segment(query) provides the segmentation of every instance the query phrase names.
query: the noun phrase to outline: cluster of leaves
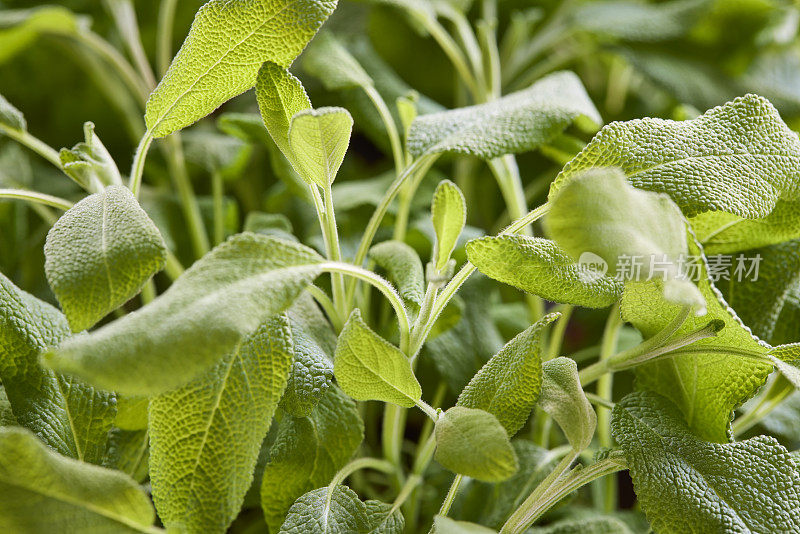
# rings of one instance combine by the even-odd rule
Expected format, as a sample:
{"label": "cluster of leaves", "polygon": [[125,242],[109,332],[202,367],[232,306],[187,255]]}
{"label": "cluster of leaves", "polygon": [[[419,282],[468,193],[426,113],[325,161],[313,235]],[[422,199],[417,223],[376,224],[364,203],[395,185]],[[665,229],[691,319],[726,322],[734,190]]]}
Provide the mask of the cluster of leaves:
{"label": "cluster of leaves", "polygon": [[[565,1],[534,7],[493,0],[381,0],[352,4],[330,0],[211,0],[199,7],[182,46],[172,60],[173,30],[187,5],[163,0],[152,33],[128,0],[104,0],[99,16],[112,21],[105,29],[61,6],[0,10],[0,63],[8,72],[39,45],[65,46],[110,100],[137,147],[129,174],[119,170],[126,153],[103,143],[93,122],[84,123],[82,143],[57,151],[31,131],[18,98],[0,97],[0,389],[0,530],[9,532],[366,533],[800,532],[800,392],[800,138],[792,128],[800,114],[799,9],[775,0]],[[721,276],[713,259],[723,254],[759,259],[754,277]],[[431,68],[408,58],[409,43],[431,57]],[[630,258],[643,258],[637,276],[627,276]],[[153,33],[157,70],[143,43]],[[696,258],[691,277],[684,259]],[[604,118],[657,117],[611,122]]]}

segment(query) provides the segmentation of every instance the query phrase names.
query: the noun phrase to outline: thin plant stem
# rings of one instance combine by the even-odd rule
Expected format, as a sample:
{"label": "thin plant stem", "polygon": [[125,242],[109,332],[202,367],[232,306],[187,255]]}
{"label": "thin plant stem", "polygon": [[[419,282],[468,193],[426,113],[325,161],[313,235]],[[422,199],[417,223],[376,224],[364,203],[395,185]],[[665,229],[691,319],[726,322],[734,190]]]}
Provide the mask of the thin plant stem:
{"label": "thin plant stem", "polygon": [[776,408],[789,396],[795,391],[794,386],[780,374],[770,385],[766,392],[761,396],[756,406],[734,421],[731,429],[734,436],[739,437],[762,420]]}
{"label": "thin plant stem", "polygon": [[171,61],[172,55],[172,50],[173,30],[177,4],[177,0],[162,0],[158,16],[157,35],[156,58],[158,71],[163,78],[167,70]]}
{"label": "thin plant stem", "polygon": [[[601,346],[600,360],[606,360],[616,353],[620,329],[623,324],[618,303],[612,308],[605,325]],[[616,481],[616,476],[610,475],[602,479],[602,484],[596,484],[594,487],[602,491],[602,510],[610,514],[616,507],[617,500]],[[601,447],[609,448],[613,446],[610,423],[612,418],[609,408],[605,407],[597,411],[597,433],[598,441]],[[598,379],[596,389],[599,398],[610,403],[612,398],[613,384],[613,374],[607,373]]]}
{"label": "thin plant stem", "polygon": [[210,248],[209,240],[197,200],[188,173],[183,155],[183,149],[179,134],[175,133],[166,138],[167,144],[166,154],[171,177],[178,194],[181,205],[189,230],[190,239],[195,253],[198,258],[206,254]]}
{"label": "thin plant stem", "polygon": [[213,211],[213,244],[216,245],[222,242],[225,236],[224,215],[224,184],[222,175],[220,171],[215,170],[211,173],[212,183]]}
{"label": "thin plant stem", "polygon": [[561,314],[552,330],[547,354],[546,358],[549,360],[559,356],[562,348],[563,342],[567,327],[571,318],[574,307],[571,305],[565,304],[560,306],[558,310]]}
{"label": "thin plant stem", "polygon": [[31,150],[43,158],[57,168],[58,170],[63,171],[63,169],[58,152],[54,149],[42,141],[25,130],[17,130],[0,124],[0,132],[20,144]]}
{"label": "thin plant stem", "polygon": [[417,487],[422,482],[422,478],[418,475],[411,475],[406,481],[392,504],[392,507],[388,515],[391,515],[401,507],[413,493]]}
{"label": "thin plant stem", "polygon": [[457,73],[473,95],[480,95],[482,91],[469,67],[466,59],[463,53],[453,39],[438,21],[424,14],[419,14],[414,13],[416,20],[427,29],[430,34],[438,44],[453,65]]}
{"label": "thin plant stem", "polygon": [[122,79],[134,95],[138,98],[141,103],[145,102],[149,95],[150,91],[147,84],[139,75],[130,63],[109,43],[98,35],[90,31],[88,32],[79,32],[75,35],[78,42],[84,45],[96,53],[114,67],[120,75]]}
{"label": "thin plant stem", "polygon": [[155,87],[156,83],[152,68],[147,57],[143,47],[138,23],[135,11],[131,0],[119,0],[111,1],[107,0],[108,6],[117,27],[126,45],[140,76],[147,87],[151,89]]}
{"label": "thin plant stem", "polygon": [[343,326],[341,319],[338,314],[332,301],[328,295],[320,288],[314,285],[310,285],[307,289],[312,296],[323,309],[328,316],[337,332],[340,332]]}
{"label": "thin plant stem", "polygon": [[40,204],[56,208],[65,211],[69,210],[75,204],[62,198],[37,192],[20,189],[0,189],[0,199],[13,199],[22,200],[33,203]]}
{"label": "thin plant stem", "polygon": [[152,132],[147,131],[140,141],[135,154],[129,180],[129,187],[134,195],[134,196],[138,197],[141,186],[146,158],[153,140]]}
{"label": "thin plant stem", "polygon": [[341,484],[346,478],[356,471],[364,469],[373,469],[385,473],[391,473],[395,470],[395,466],[384,460],[376,458],[364,457],[353,460],[344,466],[335,474],[328,487],[331,492],[336,486]]}
{"label": "thin plant stem", "polygon": [[438,515],[447,516],[449,512],[451,507],[454,502],[461,484],[463,480],[463,475],[457,474],[455,477],[441,506]]}
{"label": "thin plant stem", "polygon": [[405,162],[405,158],[402,144],[396,124],[392,115],[384,99],[373,85],[364,86],[364,91],[372,102],[380,117],[388,134],[395,166],[395,170],[398,175],[402,172]]}
{"label": "thin plant stem", "polygon": [[[329,242],[329,260],[339,263],[342,259],[333,203],[333,196],[330,184],[329,182],[323,190],[324,213],[324,217],[326,228],[326,237]],[[344,280],[343,276],[338,273],[333,273],[332,277],[333,301],[343,320],[349,313],[349,306],[346,301],[346,294]]]}
{"label": "thin plant stem", "polygon": [[427,163],[422,165],[410,181],[403,186],[399,194],[399,198],[397,216],[395,221],[393,239],[401,241],[405,239],[410,214],[411,206],[414,196],[423,180],[427,174],[434,161],[431,158]]}
{"label": "thin plant stem", "polygon": [[166,273],[169,278],[174,281],[182,275],[185,270],[181,263],[174,254],[174,253],[168,250],[167,253],[167,258],[165,270]]}

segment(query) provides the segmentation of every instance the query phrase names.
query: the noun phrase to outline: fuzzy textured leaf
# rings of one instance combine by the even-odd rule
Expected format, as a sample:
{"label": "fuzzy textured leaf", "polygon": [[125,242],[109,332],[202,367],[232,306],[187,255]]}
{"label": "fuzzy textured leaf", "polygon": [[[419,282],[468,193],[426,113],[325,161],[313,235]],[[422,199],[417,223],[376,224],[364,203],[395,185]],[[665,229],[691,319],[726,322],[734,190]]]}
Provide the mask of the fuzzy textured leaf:
{"label": "fuzzy textured leaf", "polygon": [[538,399],[542,385],[541,348],[541,337],[546,327],[560,316],[555,313],[547,315],[511,340],[482,367],[459,396],[457,405],[486,411],[494,415],[505,429],[510,437],[514,435],[523,427]]}
{"label": "fuzzy textured leaf", "polygon": [[293,164],[300,175],[307,183],[314,183],[323,188],[330,186],[334,181],[346,154],[352,132],[353,120],[349,113],[344,108],[329,107],[302,111],[292,117],[289,132],[289,145],[293,154]]}
{"label": "fuzzy textured leaf", "polygon": [[279,534],[306,534],[312,532],[316,534],[350,534],[368,532],[369,522],[365,505],[359,499],[357,494],[347,487],[339,485],[330,490],[326,487],[310,491],[298,499],[291,507],[286,520],[280,528]]}
{"label": "fuzzy textured leaf", "polygon": [[104,453],[108,434],[116,413],[116,400],[113,394],[99,391],[75,379],[62,376],[40,365],[38,357],[40,352],[50,345],[59,343],[69,335],[69,328],[64,315],[48,304],[19,289],[0,273],[0,377],[14,415],[19,424],[31,430],[46,444],[60,454],[93,463],[100,463]]}
{"label": "fuzzy textured leaf", "polygon": [[86,330],[137,294],[152,275],[161,270],[166,262],[166,246],[159,231],[138,203],[129,189],[123,186],[110,186],[102,192],[86,197],[63,215],[48,233],[45,249],[45,270],[48,280],[62,307],[72,330],[76,332]]}
{"label": "fuzzy textured leaf", "polygon": [[399,293],[407,303],[412,303],[418,307],[422,305],[425,291],[425,281],[422,263],[416,251],[408,245],[400,241],[386,241],[373,246],[369,252],[369,257],[388,273],[388,278],[396,284]]}
{"label": "fuzzy textured leaf", "polygon": [[454,472],[485,482],[499,482],[507,479],[516,473],[519,467],[518,460],[505,429],[494,415],[479,409],[457,406],[448,410],[436,420],[435,429],[436,444],[435,459],[444,467]]}
{"label": "fuzzy textured leaf", "polygon": [[153,398],[149,404],[151,441],[150,474],[154,501],[160,517],[167,527],[180,526],[194,532],[224,533],[238,514],[245,495],[251,483],[258,454],[287,381],[292,362],[292,340],[288,317],[280,315],[263,325],[206,374],[176,390]]}
{"label": "fuzzy textured leaf", "polygon": [[416,157],[426,154],[450,152],[469,154],[488,160],[504,155],[529,151],[547,142],[575,122],[589,130],[595,130],[602,124],[602,120],[577,76],[570,72],[558,72],[545,77],[526,89],[506,96],[489,103],[420,116],[413,123],[408,138],[408,147],[411,154]]}
{"label": "fuzzy textured leaf", "polygon": [[564,432],[570,444],[576,452],[584,451],[590,444],[597,425],[596,413],[587,399],[581,386],[575,361],[565,357],[559,357],[542,363],[543,378],[539,403],[543,410],[552,416]]}
{"label": "fuzzy textured leaf", "polygon": [[339,39],[332,33],[323,31],[315,38],[304,53],[302,59],[302,66],[311,74],[317,77],[327,90],[333,91],[355,87],[366,87],[374,85],[372,79]]}
{"label": "fuzzy textured leaf", "polygon": [[766,99],[753,95],[746,95],[709,111],[694,120],[678,121],[648,118],[610,124],[601,130],[582,152],[563,169],[551,186],[551,195],[566,184],[568,178],[590,167],[616,166],[621,168],[634,186],[650,191],[667,193],[688,217],[709,211],[723,211],[746,218],[763,218],[770,214],[778,200],[800,200],[800,138],[782,121],[778,112]]}
{"label": "fuzzy textured leaf", "polygon": [[22,113],[1,95],[0,96],[0,126],[19,131],[27,131],[27,123]]}
{"label": "fuzzy textured leaf", "polygon": [[620,299],[623,283],[583,264],[577,263],[551,240],[520,235],[504,235],[496,237],[486,237],[470,241],[467,245],[467,257],[480,271],[491,278],[552,301],[593,308],[605,308]]}
{"label": "fuzzy textured leaf", "polygon": [[357,400],[378,400],[392,403],[405,407],[413,407],[421,398],[421,387],[414,374],[409,360],[400,350],[371,330],[361,317],[360,310],[355,308],[339,336],[334,363],[334,372],[338,383],[347,394]]}
{"label": "fuzzy textured leaf", "polygon": [[299,244],[250,233],[243,233],[232,237],[194,264],[168,290],[147,306],[89,334],[69,339],[45,356],[53,368],[83,376],[93,382],[126,394],[152,395],[161,393],[186,383],[218,361],[245,337],[255,331],[264,321],[286,309],[300,293],[319,273],[320,256],[310,249]]}
{"label": "fuzzy textured leaf", "polygon": [[431,207],[431,217],[436,237],[434,256],[435,265],[437,270],[442,270],[446,265],[455,247],[466,222],[466,204],[463,194],[455,184],[448,180],[444,180],[438,185],[434,195]]}
{"label": "fuzzy textured leaf", "polygon": [[28,431],[20,428],[0,428],[0,495],[0,528],[5,532],[58,532],[77,524],[82,532],[117,532],[121,533],[150,532],[155,519],[155,513],[148,497],[135,481],[122,473],[66,458],[48,449]]}
{"label": "fuzzy textured leaf", "polygon": [[328,484],[337,471],[349,461],[363,440],[364,427],[354,402],[342,393],[338,386],[332,385],[321,398],[309,416],[298,418],[287,416],[281,421],[275,441],[270,451],[270,460],[264,470],[261,488],[261,502],[266,521],[272,531],[277,531],[294,501],[304,493]]}
{"label": "fuzzy textured leaf", "polygon": [[265,62],[259,71],[256,86],[256,96],[263,123],[275,143],[290,163],[294,164],[294,156],[289,141],[289,132],[292,119],[296,114],[312,108],[311,103],[301,82],[286,69],[272,62]]}
{"label": "fuzzy textured leaf", "polygon": [[336,0],[211,0],[198,11],[187,38],[175,57],[166,74],[148,100],[145,117],[148,130],[156,137],[162,137],[187,126],[209,114],[226,101],[253,87],[260,67],[267,60],[286,68],[293,62],[337,5]]}
{"label": "fuzzy textured leaf", "polygon": [[703,441],[692,434],[677,407],[664,397],[650,392],[642,392],[629,395],[614,407],[612,418],[612,434],[624,451],[637,496],[655,532],[679,532],[689,530],[708,532],[748,533],[753,532],[800,532],[800,476],[788,452],[772,437],[761,436],[738,442],[718,444]]}

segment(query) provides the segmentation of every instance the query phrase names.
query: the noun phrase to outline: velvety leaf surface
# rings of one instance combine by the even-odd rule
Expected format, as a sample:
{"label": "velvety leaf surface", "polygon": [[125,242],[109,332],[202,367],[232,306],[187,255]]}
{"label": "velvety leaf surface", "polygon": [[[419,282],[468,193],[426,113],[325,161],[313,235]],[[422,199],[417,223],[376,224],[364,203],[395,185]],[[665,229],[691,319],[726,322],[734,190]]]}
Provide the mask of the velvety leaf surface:
{"label": "velvety leaf surface", "polygon": [[99,391],[73,378],[62,376],[40,365],[39,353],[50,345],[58,343],[70,334],[65,317],[53,307],[14,286],[7,278],[0,274],[0,377],[14,415],[19,424],[31,430],[45,443],[60,454],[93,463],[100,463],[104,453],[107,437],[116,413],[116,400],[113,394]]}
{"label": "velvety leaf surface", "polygon": [[259,71],[256,86],[256,96],[263,123],[275,143],[290,163],[294,164],[294,156],[289,141],[289,131],[293,116],[312,107],[302,83],[286,69],[272,62],[266,62]]}
{"label": "velvety leaf surface", "polygon": [[459,396],[457,405],[469,408],[481,409],[494,415],[506,430],[509,436],[513,436],[523,427],[538,399],[542,384],[541,349],[541,339],[543,332],[549,324],[558,318],[560,314],[549,314],[510,341],[482,367]]}
{"label": "velvety leaf surface", "polygon": [[378,400],[392,403],[405,407],[412,407],[421,397],[421,386],[414,375],[409,359],[397,348],[370,329],[363,320],[359,310],[355,308],[339,336],[334,363],[334,372],[338,383],[347,394],[357,400]]}
{"label": "velvety leaf surface", "polygon": [[129,394],[158,394],[185,383],[216,362],[267,319],[283,311],[319,273],[317,265],[322,259],[312,250],[299,244],[250,233],[244,233],[231,237],[189,268],[168,290],[147,306],[89,334],[72,338],[47,355],[48,362],[56,368],[83,376],[98,384]]}
{"label": "velvety leaf surface", "polygon": [[355,87],[367,87],[373,85],[373,80],[364,70],[355,58],[339,40],[335,35],[327,31],[323,31],[313,40],[302,56],[302,67],[321,81],[325,88],[332,91]]}
{"label": "velvety leaf surface", "polygon": [[320,534],[354,534],[368,531],[369,525],[365,504],[359,500],[357,494],[347,487],[339,485],[331,491],[326,487],[311,491],[299,498],[291,507],[286,520],[280,528],[279,534],[305,534],[313,532]]}
{"label": "velvety leaf surface", "polygon": [[746,95],[709,111],[694,120],[678,121],[650,118],[613,123],[603,128],[578,156],[563,169],[551,186],[551,194],[559,190],[572,175],[591,167],[617,166],[621,168],[635,187],[651,191],[667,193],[686,215],[691,217],[707,211],[723,211],[747,218],[763,218],[770,214],[778,200],[797,200],[800,196],[800,181],[797,168],[800,163],[800,138],[782,121],[778,112],[766,99],[753,95]]}
{"label": "velvety leaf surface", "polygon": [[275,531],[281,526],[292,503],[303,494],[316,488],[329,484],[335,473],[349,461],[363,440],[364,427],[354,402],[342,393],[338,386],[332,385],[321,398],[309,416],[298,418],[287,416],[282,419],[275,442],[270,451],[270,460],[264,470],[261,488],[261,502],[267,524]]}
{"label": "velvety leaf surface", "polygon": [[463,194],[457,186],[448,180],[444,180],[440,183],[435,191],[431,207],[431,216],[436,238],[434,257],[435,265],[437,270],[442,270],[445,266],[455,248],[466,221],[466,204]]}
{"label": "velvety leaf surface", "polygon": [[467,257],[480,271],[491,278],[552,301],[594,308],[601,308],[609,306],[618,300],[622,293],[622,282],[578,263],[552,241],[547,239],[517,235],[505,235],[496,237],[486,237],[470,241],[467,245]]}
{"label": "velvety leaf surface", "polygon": [[786,450],[773,437],[761,436],[738,442],[718,444],[705,442],[693,435],[684,420],[679,409],[664,397],[650,392],[630,394],[613,408],[612,429],[615,438],[624,451],[637,496],[655,532],[677,532],[689,530],[708,532],[800,532],[800,475]]}
{"label": "velvety leaf surface", "polygon": [[27,123],[22,113],[0,94],[0,126],[19,131],[27,131]]}
{"label": "velvety leaf surface", "polygon": [[365,504],[368,522],[368,528],[367,532],[370,534],[402,534],[405,527],[405,519],[400,508],[396,509],[390,504],[375,500],[367,500]]}
{"label": "velvety leaf surface", "polygon": [[244,496],[250,486],[258,454],[287,381],[292,359],[292,338],[288,318],[282,315],[268,321],[207,373],[177,390],[152,398],[150,405],[150,429],[151,439],[150,476],[154,500],[160,517],[166,526],[182,527],[195,532],[225,532],[240,510]]}
{"label": "velvety leaf surface", "polygon": [[386,270],[388,277],[397,287],[399,293],[407,303],[412,303],[418,307],[422,305],[425,291],[425,278],[422,263],[416,251],[408,245],[400,241],[385,241],[372,247],[369,252],[369,256],[377,265]]}
{"label": "velvety leaf surface", "polygon": [[[772,365],[764,361],[740,355],[735,352],[744,350],[756,355],[765,355],[771,350],[768,344],[757,341],[709,279],[705,257],[698,265],[698,287],[706,300],[708,313],[702,317],[690,316],[671,338],[679,337],[702,328],[712,320],[722,320],[726,326],[714,337],[700,340],[665,360],[645,364],[636,368],[638,387],[651,390],[666,396],[680,408],[690,428],[702,438],[718,442],[727,442],[731,411],[749,398],[759,389],[772,369]],[[651,337],[668,325],[679,313],[680,307],[664,301],[657,282],[627,283],[621,303],[623,318],[635,326],[646,338]],[[699,256],[701,252],[690,238],[689,251],[692,256]]]}
{"label": "velvety leaf surface", "polygon": [[121,473],[64,457],[48,449],[29,431],[19,428],[0,428],[0,495],[0,529],[6,532],[60,532],[68,525],[77,526],[81,532],[96,533],[117,532],[121,533],[150,532],[155,518],[155,513],[148,497],[133,479]]}
{"label": "velvety leaf surface", "polygon": [[260,67],[266,61],[271,61],[286,68],[292,63],[337,5],[336,0],[269,0],[243,1],[211,0],[198,11],[187,38],[175,57],[167,73],[149,98],[145,116],[148,130],[156,137],[161,137],[187,126],[210,113],[229,99],[253,87]]}
{"label": "velvety leaf surface", "polygon": [[510,443],[505,429],[494,415],[479,409],[456,406],[443,413],[436,422],[435,427],[436,444],[435,459],[448,470],[486,482],[498,482],[507,479],[517,472],[519,465],[515,452]]}
{"label": "velvety leaf surface", "polygon": [[542,372],[543,378],[539,403],[543,410],[553,417],[565,434],[570,444],[575,451],[582,451],[590,445],[597,425],[597,417],[581,386],[575,361],[565,357],[559,357],[542,363]]}
{"label": "velvety leaf surface", "polygon": [[529,151],[550,140],[576,121],[588,129],[596,129],[603,122],[577,76],[570,72],[558,72],[544,77],[525,90],[510,94],[492,102],[418,117],[413,123],[408,140],[409,150],[414,157],[427,153],[455,152],[473,155],[485,159],[492,159],[503,155]]}
{"label": "velvety leaf surface", "polygon": [[45,269],[48,280],[62,307],[72,329],[76,332],[90,328],[101,319],[133,297],[152,276],[163,268],[166,262],[166,247],[159,231],[138,203],[128,188],[123,186],[110,186],[103,191],[86,197],[63,215],[48,233],[45,249]]}
{"label": "velvety leaf surface", "polygon": [[495,534],[495,531],[481,525],[474,523],[462,521],[457,521],[445,516],[438,515],[434,517],[435,534]]}
{"label": "velvety leaf surface", "polygon": [[289,145],[293,154],[293,163],[300,176],[309,183],[314,183],[323,188],[331,185],[334,181],[348,149],[353,125],[353,120],[348,111],[342,108],[328,107],[311,110],[304,110],[294,115],[290,123],[289,136]]}

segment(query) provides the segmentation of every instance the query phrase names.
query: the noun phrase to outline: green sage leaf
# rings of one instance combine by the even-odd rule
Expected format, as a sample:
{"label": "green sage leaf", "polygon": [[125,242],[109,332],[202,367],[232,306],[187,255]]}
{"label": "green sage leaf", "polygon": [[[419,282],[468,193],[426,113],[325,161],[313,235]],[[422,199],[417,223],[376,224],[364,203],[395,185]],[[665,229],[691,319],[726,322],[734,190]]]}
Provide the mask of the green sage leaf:
{"label": "green sage leaf", "polygon": [[433,197],[431,208],[431,216],[436,237],[433,256],[437,270],[442,270],[448,262],[466,222],[466,204],[463,194],[457,186],[448,180],[443,180],[437,187]]}
{"label": "green sage leaf", "polygon": [[369,522],[365,505],[349,487],[339,485],[331,489],[325,487],[308,492],[297,500],[290,509],[287,517],[280,529],[279,534],[305,534],[311,532],[321,534],[348,534],[368,532]]}
{"label": "green sage leaf", "polygon": [[86,197],[63,215],[48,233],[45,249],[45,269],[48,280],[62,307],[71,327],[75,332],[87,329],[137,294],[150,278],[164,267],[166,260],[166,247],[160,232],[138,203],[129,189],[123,186],[110,186],[102,192]]}
{"label": "green sage leaf", "polygon": [[334,34],[324,30],[315,38],[304,53],[302,59],[302,66],[311,74],[319,79],[327,90],[333,91],[355,87],[366,87],[373,86],[373,80],[353,56]]}
{"label": "green sage leaf", "polygon": [[334,366],[334,373],[340,386],[348,395],[357,400],[378,400],[392,403],[405,407],[413,407],[421,398],[421,387],[414,374],[409,360],[400,350],[371,330],[363,320],[359,309],[354,309],[338,338]]}
{"label": "green sage leaf", "polygon": [[89,334],[69,339],[44,356],[50,365],[65,372],[73,373],[121,393],[147,395],[159,394],[188,382],[232,350],[242,338],[254,332],[264,321],[286,309],[306,286],[320,273],[317,265],[322,260],[313,250],[298,244],[246,232],[235,236],[217,247],[187,270],[166,292],[136,313],[127,315]]}
{"label": "green sage leaf", "polygon": [[389,279],[395,283],[402,298],[408,303],[413,303],[418,308],[422,305],[425,291],[423,266],[419,256],[413,248],[400,241],[385,241],[372,247],[369,252],[369,257],[379,266],[386,270]]}
{"label": "green sage leaf", "polygon": [[211,0],[198,11],[185,42],[173,60],[168,71],[148,100],[145,117],[148,130],[156,137],[162,137],[187,126],[209,114],[222,104],[254,86],[260,66],[267,60],[287,68],[292,63],[337,5],[336,0],[260,0],[248,2],[231,2],[224,0]]}
{"label": "green sage leaf", "polygon": [[506,431],[495,416],[483,410],[457,406],[445,411],[436,422],[435,427],[436,448],[435,459],[444,467],[451,471],[485,482],[498,482],[507,479],[516,473],[519,466],[517,458]]}
{"label": "green sage leaf", "polygon": [[314,183],[323,188],[328,187],[333,183],[347,151],[352,131],[353,119],[345,109],[332,107],[301,111],[292,117],[289,132],[289,143],[293,156],[293,163],[300,176],[308,183]]}
{"label": "green sage leaf", "polygon": [[565,357],[559,357],[542,363],[542,371],[543,377],[539,402],[543,410],[553,417],[565,434],[570,444],[576,452],[582,451],[590,445],[597,425],[597,417],[581,386],[575,361]]}

